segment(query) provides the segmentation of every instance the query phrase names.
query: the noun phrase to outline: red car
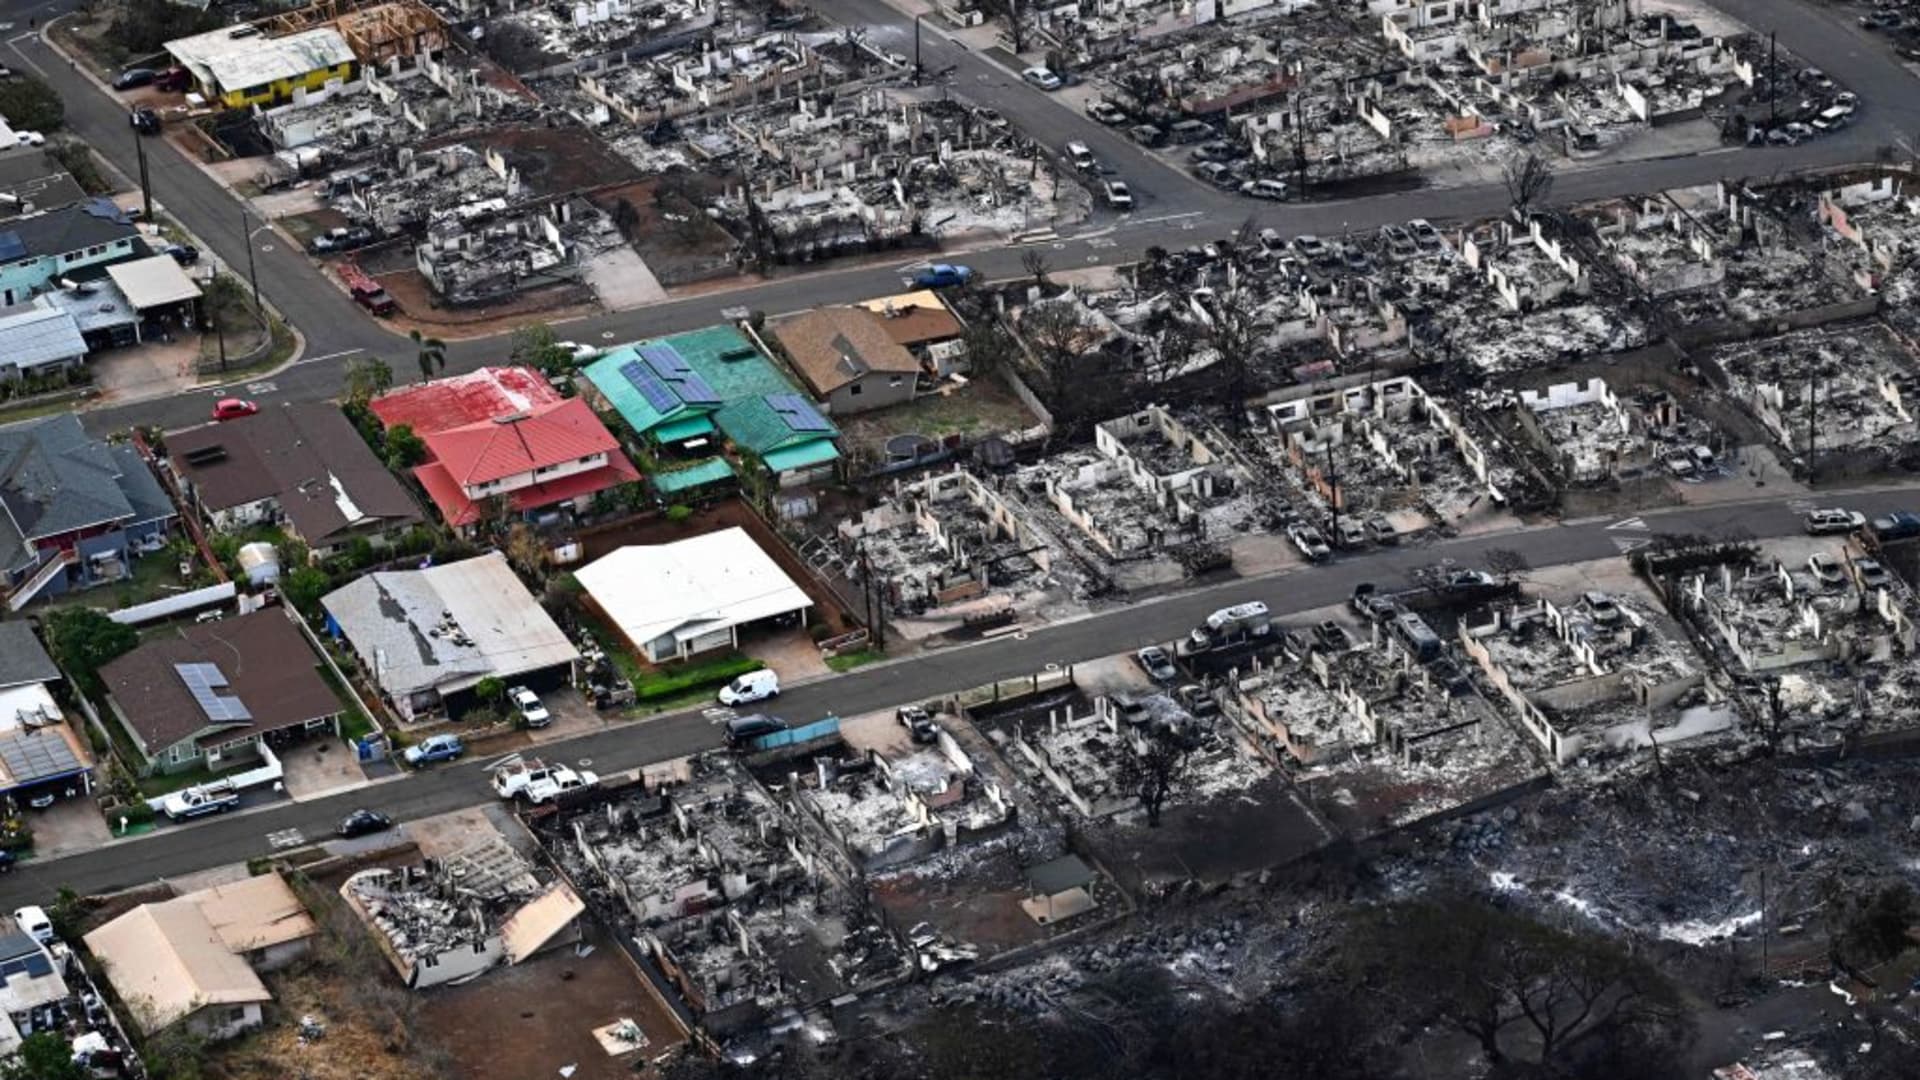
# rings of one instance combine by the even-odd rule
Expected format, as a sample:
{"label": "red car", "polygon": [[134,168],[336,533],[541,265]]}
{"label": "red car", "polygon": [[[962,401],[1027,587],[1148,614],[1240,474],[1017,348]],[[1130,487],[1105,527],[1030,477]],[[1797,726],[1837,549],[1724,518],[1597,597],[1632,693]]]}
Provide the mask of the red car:
{"label": "red car", "polygon": [[254,415],[259,411],[259,407],[255,402],[227,397],[217,402],[213,409],[212,416],[215,421],[224,421]]}

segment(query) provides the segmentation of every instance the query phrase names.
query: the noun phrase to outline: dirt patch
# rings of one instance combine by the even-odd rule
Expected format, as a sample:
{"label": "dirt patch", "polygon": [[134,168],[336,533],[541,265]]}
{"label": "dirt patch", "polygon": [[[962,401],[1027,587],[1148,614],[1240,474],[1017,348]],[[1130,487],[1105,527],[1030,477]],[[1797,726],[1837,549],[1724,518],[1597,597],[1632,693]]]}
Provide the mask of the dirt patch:
{"label": "dirt patch", "polygon": [[453,144],[472,143],[501,152],[510,167],[519,172],[525,198],[568,194],[629,182],[639,177],[636,167],[581,129],[518,126],[488,129],[478,141],[471,133],[456,133],[421,144],[422,153]]}
{"label": "dirt patch", "polygon": [[[685,1039],[667,1007],[651,990],[629,959],[596,927],[588,927],[585,943],[592,951],[582,958],[577,947],[566,947],[518,965],[496,969],[463,986],[438,989],[429,995],[420,1017],[422,1031],[451,1051],[450,1076],[495,1077],[557,1077],[564,1066],[574,1065],[573,1080],[634,1076],[636,1061],[653,1061],[679,1045]],[[638,1050],[611,1056],[593,1035],[594,1030],[628,1019],[638,1025],[646,1043]]]}
{"label": "dirt patch", "polygon": [[672,523],[659,516],[619,524],[580,534],[587,562],[627,545],[669,543],[737,526],[746,530],[764,550],[817,605],[808,622],[824,621],[833,636],[847,632],[855,625],[838,599],[761,519],[737,499],[729,499],[698,510],[686,522]]}
{"label": "dirt patch", "polygon": [[274,223],[304,250],[315,238],[331,229],[348,226],[350,219],[342,212],[331,207],[318,210],[276,218]]}
{"label": "dirt patch", "polygon": [[589,287],[580,283],[561,284],[523,292],[509,301],[471,308],[440,308],[438,294],[416,269],[376,275],[378,280],[399,305],[401,313],[386,320],[400,334],[415,328],[445,338],[485,337],[505,333],[525,323],[531,315],[548,320],[575,318],[595,314],[600,310]]}
{"label": "dirt patch", "polygon": [[[363,1018],[342,1008],[355,988],[334,973],[315,968],[266,978],[276,1004],[263,1031],[211,1056],[209,1075],[234,1080],[276,1080],[293,1075],[308,1080],[429,1080],[439,1074],[416,1056],[395,1050],[405,1033],[378,1030]],[[324,1033],[316,1040],[302,1039],[302,1018],[310,1018],[320,1024]]]}
{"label": "dirt patch", "polygon": [[673,286],[720,278],[732,278],[737,274],[732,236],[708,217],[691,195],[703,182],[719,186],[718,179],[695,176],[689,181],[654,178],[609,189],[596,194],[591,201],[620,224],[624,212],[617,209],[623,200],[633,209],[632,219],[625,222],[625,234],[662,285]]}
{"label": "dirt patch", "polygon": [[955,435],[971,441],[991,435],[1023,430],[1040,422],[999,378],[980,378],[962,387],[949,387],[942,393],[925,394],[908,404],[840,419],[843,441],[858,456],[872,455],[873,460],[883,460],[886,440],[900,434],[919,434],[936,440]]}

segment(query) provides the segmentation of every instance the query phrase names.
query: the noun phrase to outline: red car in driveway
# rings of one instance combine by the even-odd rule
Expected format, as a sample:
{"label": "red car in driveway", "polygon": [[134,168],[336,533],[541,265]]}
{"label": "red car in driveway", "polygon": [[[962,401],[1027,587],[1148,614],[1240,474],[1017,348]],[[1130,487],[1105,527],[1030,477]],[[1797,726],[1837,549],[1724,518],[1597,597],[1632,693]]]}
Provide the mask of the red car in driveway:
{"label": "red car in driveway", "polygon": [[224,421],[254,415],[259,411],[258,405],[251,401],[233,398],[226,398],[217,402],[213,409],[212,416],[215,421]]}

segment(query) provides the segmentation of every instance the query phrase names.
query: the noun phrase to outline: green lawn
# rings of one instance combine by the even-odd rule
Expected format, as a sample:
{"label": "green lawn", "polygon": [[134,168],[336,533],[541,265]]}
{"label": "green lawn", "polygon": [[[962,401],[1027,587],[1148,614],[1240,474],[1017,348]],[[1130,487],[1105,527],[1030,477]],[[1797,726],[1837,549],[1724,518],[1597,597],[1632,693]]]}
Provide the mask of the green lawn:
{"label": "green lawn", "polygon": [[163,796],[199,784],[207,783],[220,778],[221,774],[201,766],[197,766],[191,769],[167,774],[156,774],[138,779],[137,785],[142,796],[149,799]]}
{"label": "green lawn", "polygon": [[869,649],[861,649],[837,655],[826,659],[827,664],[834,672],[845,672],[866,664],[883,659],[885,654],[877,650]]}

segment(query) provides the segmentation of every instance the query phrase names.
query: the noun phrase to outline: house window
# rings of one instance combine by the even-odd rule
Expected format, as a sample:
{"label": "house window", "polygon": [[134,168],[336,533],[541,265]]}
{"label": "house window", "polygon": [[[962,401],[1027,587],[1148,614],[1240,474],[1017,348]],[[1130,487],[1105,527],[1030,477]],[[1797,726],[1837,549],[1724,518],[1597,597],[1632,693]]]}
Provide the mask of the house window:
{"label": "house window", "polygon": [[186,759],[185,749],[187,748],[182,744],[177,744],[170,748],[168,755],[170,761],[177,763]]}
{"label": "house window", "polygon": [[901,386],[904,380],[902,376],[896,376],[889,377],[889,386],[893,388],[897,388]]}
{"label": "house window", "polygon": [[863,391],[863,387],[861,383],[856,382],[851,384],[849,392],[851,396],[857,396],[861,395]]}
{"label": "house window", "polygon": [[107,246],[103,244],[91,246],[85,250],[88,257],[97,257],[105,254],[107,250]]}
{"label": "house window", "polygon": [[240,1023],[245,1021],[247,1017],[247,1010],[243,1007],[236,1007],[229,1010],[228,1019],[230,1023]]}
{"label": "house window", "polygon": [[598,455],[588,455],[590,456],[579,458],[577,464],[584,465],[592,464]]}

